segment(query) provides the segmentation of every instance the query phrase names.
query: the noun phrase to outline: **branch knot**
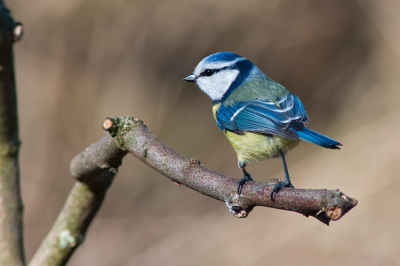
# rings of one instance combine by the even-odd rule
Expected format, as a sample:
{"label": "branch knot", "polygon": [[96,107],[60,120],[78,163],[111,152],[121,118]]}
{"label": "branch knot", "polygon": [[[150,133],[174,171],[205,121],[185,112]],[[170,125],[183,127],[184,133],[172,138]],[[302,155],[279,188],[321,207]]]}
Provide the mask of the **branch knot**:
{"label": "branch knot", "polygon": [[240,218],[246,218],[250,212],[251,212],[254,207],[255,206],[244,204],[243,199],[237,194],[235,194],[230,200],[225,202],[230,211],[235,217]]}

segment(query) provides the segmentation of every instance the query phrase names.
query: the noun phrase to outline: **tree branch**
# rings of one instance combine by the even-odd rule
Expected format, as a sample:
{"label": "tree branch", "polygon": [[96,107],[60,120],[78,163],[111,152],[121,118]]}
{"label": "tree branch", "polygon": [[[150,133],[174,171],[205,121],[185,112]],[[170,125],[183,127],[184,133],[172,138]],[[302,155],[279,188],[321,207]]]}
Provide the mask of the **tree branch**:
{"label": "tree branch", "polygon": [[307,216],[312,216],[326,224],[331,220],[338,220],[353,207],[357,205],[357,201],[336,190],[312,190],[283,188],[277,195],[273,203],[270,198],[271,189],[279,180],[272,180],[267,183],[248,181],[240,197],[237,193],[237,179],[228,177],[206,168],[197,159],[189,159],[177,153],[158,140],[147,128],[141,120],[131,117],[121,117],[116,119],[107,118],[103,124],[103,128],[109,132],[98,142],[92,145],[72,160],[70,167],[71,174],[78,180],[70,194],[67,201],[56,222],[32,260],[29,266],[65,265],[78,246],[82,243],[87,229],[99,208],[124,156],[129,152],[151,167],[180,185],[184,185],[203,194],[225,202],[234,216],[241,218],[247,217],[250,211],[256,206],[264,206],[297,212]]}
{"label": "tree branch", "polygon": [[210,197],[225,202],[234,216],[244,219],[255,206],[262,206],[297,212],[307,216],[312,216],[328,225],[331,220],[337,220],[358,204],[356,200],[349,197],[337,190],[325,190],[284,188],[276,195],[275,202],[271,202],[270,195],[273,188],[279,181],[275,179],[266,183],[250,181],[246,182],[241,195],[237,194],[238,179],[231,178],[206,168],[197,159],[189,159],[177,153],[157,139],[147,128],[141,120],[130,117],[114,118],[108,118],[102,127],[111,133],[122,147],[153,168],[176,183],[181,184]]}
{"label": "tree branch", "polygon": [[64,207],[51,230],[35,254],[29,265],[32,266],[50,266],[65,265],[76,249],[83,241],[84,237],[89,226],[95,216],[101,205],[118,169],[122,162],[122,158],[127,154],[108,133],[98,142],[92,145],[73,159],[70,166],[71,173],[78,181],[74,186],[66,202]]}
{"label": "tree branch", "polygon": [[22,37],[22,27],[20,23],[16,23],[12,18],[9,11],[4,4],[2,0],[0,0],[0,240],[0,265],[25,265],[23,246],[22,214],[23,208],[20,189],[19,170],[19,149],[20,145],[17,108],[17,104],[15,84],[13,50],[11,45]]}

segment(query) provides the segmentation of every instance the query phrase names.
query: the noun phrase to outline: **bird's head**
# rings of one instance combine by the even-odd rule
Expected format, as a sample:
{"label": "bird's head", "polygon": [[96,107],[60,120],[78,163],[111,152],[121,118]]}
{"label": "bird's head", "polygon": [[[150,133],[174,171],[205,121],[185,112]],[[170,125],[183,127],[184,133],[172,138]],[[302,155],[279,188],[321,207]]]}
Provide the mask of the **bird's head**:
{"label": "bird's head", "polygon": [[197,65],[193,73],[184,78],[185,81],[196,82],[199,87],[203,91],[215,102],[220,101],[245,82],[255,75],[263,75],[263,73],[249,60],[237,54],[230,52],[219,52],[206,57]]}

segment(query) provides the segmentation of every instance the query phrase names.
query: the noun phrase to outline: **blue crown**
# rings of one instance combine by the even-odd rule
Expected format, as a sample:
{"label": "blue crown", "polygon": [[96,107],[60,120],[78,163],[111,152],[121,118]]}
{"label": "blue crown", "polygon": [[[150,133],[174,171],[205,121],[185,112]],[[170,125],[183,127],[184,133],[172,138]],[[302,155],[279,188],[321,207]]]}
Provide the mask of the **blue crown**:
{"label": "blue crown", "polygon": [[244,58],[239,55],[231,52],[219,52],[206,57],[205,60],[207,62],[211,62],[224,61],[226,62],[233,61],[239,58]]}

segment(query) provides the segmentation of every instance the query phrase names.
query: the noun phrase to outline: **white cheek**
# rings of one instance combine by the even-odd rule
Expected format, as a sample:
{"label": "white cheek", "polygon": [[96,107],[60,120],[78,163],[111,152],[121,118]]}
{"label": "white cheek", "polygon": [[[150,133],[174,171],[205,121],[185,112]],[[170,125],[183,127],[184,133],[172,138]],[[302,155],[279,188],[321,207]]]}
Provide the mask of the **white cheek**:
{"label": "white cheek", "polygon": [[227,71],[221,71],[209,77],[204,76],[197,79],[197,83],[201,90],[203,90],[213,101],[222,99],[224,95],[228,90],[237,77],[239,73],[239,71],[235,69]]}

